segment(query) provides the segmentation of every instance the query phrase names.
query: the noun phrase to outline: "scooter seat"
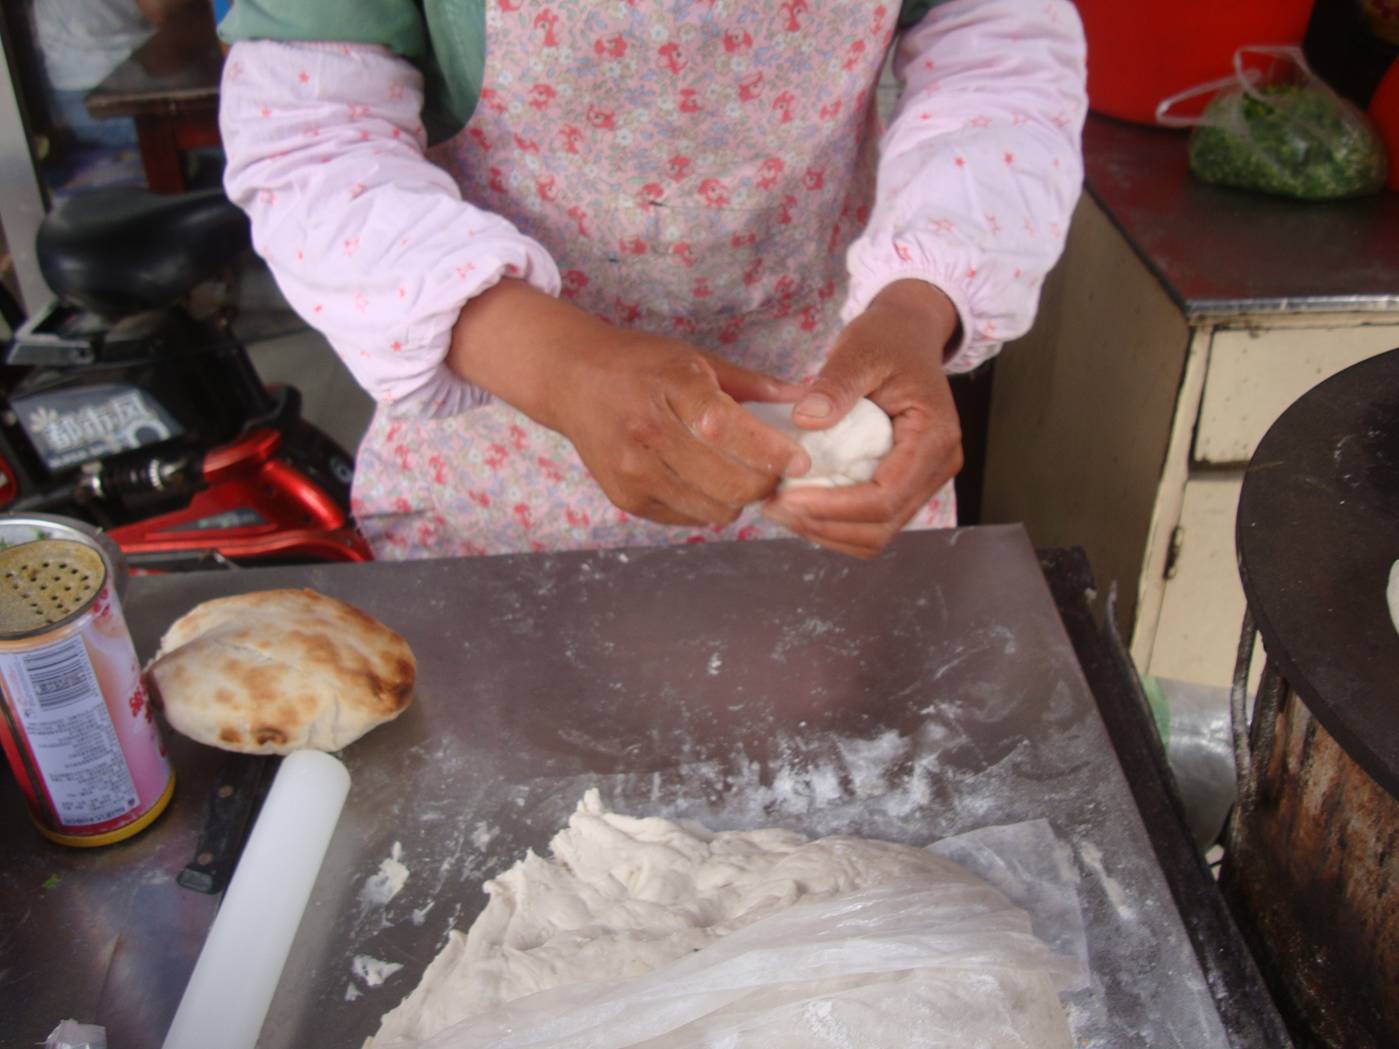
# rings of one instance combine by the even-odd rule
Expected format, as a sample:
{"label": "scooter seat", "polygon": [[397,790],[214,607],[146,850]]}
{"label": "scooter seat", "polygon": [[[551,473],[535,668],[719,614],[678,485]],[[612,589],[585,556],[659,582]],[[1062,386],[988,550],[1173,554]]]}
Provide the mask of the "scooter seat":
{"label": "scooter seat", "polygon": [[41,271],[55,295],[110,319],[166,306],[232,261],[251,242],[247,218],[219,189],[176,195],[161,195],[145,189],[117,188],[86,191],[66,199],[42,220],[35,245]]}

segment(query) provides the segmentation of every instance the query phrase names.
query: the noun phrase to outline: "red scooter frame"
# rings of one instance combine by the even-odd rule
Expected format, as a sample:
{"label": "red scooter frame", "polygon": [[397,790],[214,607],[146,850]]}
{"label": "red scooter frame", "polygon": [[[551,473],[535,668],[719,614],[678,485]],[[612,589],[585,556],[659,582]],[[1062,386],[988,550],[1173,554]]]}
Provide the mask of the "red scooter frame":
{"label": "red scooter frame", "polygon": [[127,555],[134,567],[216,556],[228,561],[273,559],[360,562],[374,559],[367,543],[352,526],[342,508],[311,478],[276,455],[284,437],[277,430],[263,426],[206,453],[201,467],[204,486],[183,509],[111,529],[109,533]]}

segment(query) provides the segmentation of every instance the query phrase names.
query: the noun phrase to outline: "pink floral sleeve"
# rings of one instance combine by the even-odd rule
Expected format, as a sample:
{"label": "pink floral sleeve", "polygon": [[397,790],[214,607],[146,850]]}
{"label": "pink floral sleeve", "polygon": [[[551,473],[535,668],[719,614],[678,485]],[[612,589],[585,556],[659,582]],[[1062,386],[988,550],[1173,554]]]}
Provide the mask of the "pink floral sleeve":
{"label": "pink floral sleeve", "polygon": [[1061,253],[1082,180],[1080,137],[1086,112],[1084,39],[1077,13],[1069,0],[953,0],[937,7],[905,34],[896,51],[894,70],[904,89],[882,144],[876,204],[866,229],[847,254],[852,283],[842,316],[847,320],[859,314],[882,288],[900,278],[920,278],[938,286],[952,299],[962,319],[963,339],[945,366],[951,371],[968,371],[996,353],[1002,343],[1026,333],[1033,321],[1042,280]]}
{"label": "pink floral sleeve", "polygon": [[228,195],[251,215],[255,249],[266,259],[286,299],[298,313],[327,337],[361,384],[378,400],[427,416],[448,416],[484,399],[486,394],[452,374],[443,363],[454,323],[464,303],[508,275],[522,277],[552,295],[559,291],[559,275],[547,252],[504,219],[463,201],[452,178],[424,158],[421,75],[407,62],[374,46],[259,41],[235,43],[227,58],[221,91],[221,130],[228,159],[225,184]]}

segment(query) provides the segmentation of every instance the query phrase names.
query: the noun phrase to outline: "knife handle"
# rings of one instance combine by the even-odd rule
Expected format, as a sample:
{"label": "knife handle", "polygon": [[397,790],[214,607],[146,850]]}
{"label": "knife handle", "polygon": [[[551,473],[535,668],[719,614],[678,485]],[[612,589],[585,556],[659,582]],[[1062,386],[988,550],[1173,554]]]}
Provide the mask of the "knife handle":
{"label": "knife handle", "polygon": [[194,856],[176,878],[181,887],[205,894],[222,893],[237,864],[255,815],[266,795],[276,763],[267,756],[227,754],[206,801],[205,811]]}

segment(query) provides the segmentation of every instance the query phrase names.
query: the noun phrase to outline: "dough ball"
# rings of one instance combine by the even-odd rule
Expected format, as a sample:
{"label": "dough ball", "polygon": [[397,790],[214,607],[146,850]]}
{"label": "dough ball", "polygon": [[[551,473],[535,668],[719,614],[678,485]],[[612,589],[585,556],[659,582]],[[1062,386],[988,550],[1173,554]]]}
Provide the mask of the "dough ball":
{"label": "dough ball", "polygon": [[783,480],[779,490],[797,487],[833,487],[854,485],[871,480],[880,461],[892,449],[893,429],[891,419],[870,400],[862,398],[842,420],[828,430],[808,430],[798,427],[791,419],[793,404],[748,402],[742,405],[750,414],[795,440],[807,451],[812,463],[811,470],[803,477]]}
{"label": "dough ball", "polygon": [[415,658],[404,639],[356,607],[310,590],[282,589],[235,596],[204,602],[176,621],[163,636],[158,653],[147,668],[147,677],[172,727],[192,739],[227,750],[255,754],[286,754],[298,749],[340,750],[374,727],[399,715],[410,703],[416,674]]}

